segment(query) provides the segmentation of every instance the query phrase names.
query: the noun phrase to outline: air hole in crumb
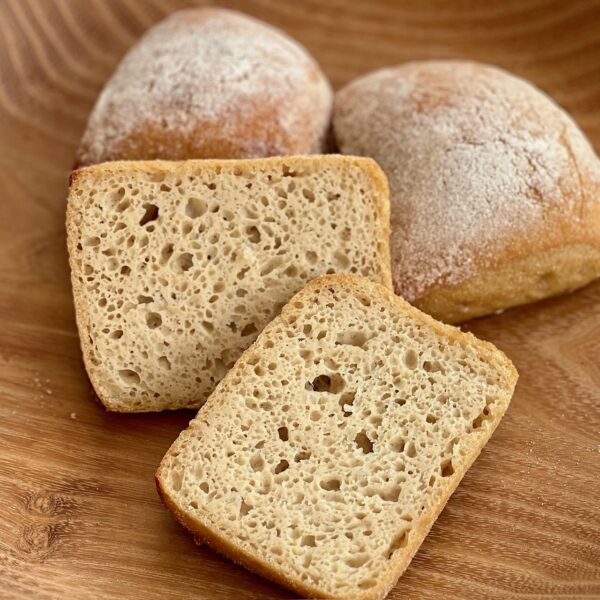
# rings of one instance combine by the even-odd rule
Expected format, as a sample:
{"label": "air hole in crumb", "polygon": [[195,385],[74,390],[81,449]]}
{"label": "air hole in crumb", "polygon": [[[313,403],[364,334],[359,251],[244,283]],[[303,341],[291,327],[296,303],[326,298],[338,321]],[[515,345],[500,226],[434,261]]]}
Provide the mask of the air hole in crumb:
{"label": "air hole in crumb", "polygon": [[399,498],[401,490],[400,486],[396,485],[391,487],[377,490],[375,493],[383,500],[389,502],[397,502]]}
{"label": "air hole in crumb", "polygon": [[430,424],[434,424],[437,422],[437,418],[433,415],[432,414],[428,414],[426,417],[426,422]]}
{"label": "air hole in crumb", "polygon": [[254,334],[258,331],[257,328],[254,323],[248,323],[241,331],[241,336],[243,337]]}
{"label": "air hole in crumb", "polygon": [[160,356],[158,359],[158,364],[163,368],[167,370],[171,370],[171,364],[169,360],[166,356]]}
{"label": "air hole in crumb", "polygon": [[278,435],[280,440],[284,441],[288,441],[288,428],[284,426],[278,428]]}
{"label": "air hole in crumb", "polygon": [[83,243],[84,246],[91,247],[98,246],[100,243],[100,238],[96,236],[92,236],[94,237],[89,237],[84,240]]}
{"label": "air hole in crumb", "polygon": [[114,330],[110,335],[111,338],[114,339],[120,339],[123,335],[123,331],[121,330]]}
{"label": "air hole in crumb", "polygon": [[289,468],[289,464],[287,460],[283,459],[279,461],[279,462],[276,466],[273,473],[278,474],[285,471]]}
{"label": "air hole in crumb", "polygon": [[153,298],[149,296],[139,295],[137,298],[138,303],[141,304],[148,304],[153,302]]}
{"label": "air hole in crumb", "polygon": [[257,228],[256,226],[251,226],[246,229],[246,233],[250,242],[253,243],[259,243],[261,240],[261,236],[260,232]]}
{"label": "air hole in crumb", "polygon": [[332,479],[328,480],[323,480],[320,482],[320,486],[323,490],[330,491],[339,491],[341,485],[341,481],[338,479]]}
{"label": "air hole in crumb", "polygon": [[418,365],[418,356],[417,352],[413,349],[408,349],[404,354],[404,363],[406,367],[412,370],[416,369]]}
{"label": "air hole in crumb", "polygon": [[161,264],[164,264],[169,261],[173,253],[174,247],[173,243],[167,243],[161,250]]}
{"label": "air hole in crumb", "polygon": [[316,545],[316,540],[314,535],[304,535],[301,539],[300,545],[302,546],[315,547]]}
{"label": "air hole in crumb", "polygon": [[145,212],[140,221],[138,225],[143,226],[150,222],[154,221],[158,219],[159,213],[159,208],[155,204],[149,203],[144,203],[143,206]]}
{"label": "air hole in crumb", "polygon": [[453,475],[454,474],[454,470],[452,462],[452,459],[445,459],[441,464],[441,473],[442,477],[448,477]]}
{"label": "air hole in crumb", "polygon": [[122,275],[127,276],[131,273],[131,269],[129,266],[125,265],[121,267],[120,272]]}
{"label": "air hole in crumb", "polygon": [[405,450],[405,454],[410,458],[414,458],[417,454],[415,445],[411,440],[406,446]]}
{"label": "air hole in crumb", "polygon": [[367,579],[360,582],[359,582],[358,586],[359,588],[364,590],[369,589],[373,587],[377,584],[377,581],[373,579]]}
{"label": "air hole in crumb", "polygon": [[154,329],[158,327],[162,324],[162,318],[160,314],[155,312],[151,312],[147,314],[146,319],[147,326],[151,329]]}
{"label": "air hole in crumb", "polygon": [[239,513],[240,517],[245,517],[253,507],[245,502],[243,499],[241,502],[240,509]]}
{"label": "air hole in crumb", "polygon": [[310,419],[315,422],[320,420],[321,418],[321,414],[319,411],[315,410],[313,410],[310,414]]}
{"label": "air hole in crumb", "polygon": [[364,454],[372,453],[373,451],[374,444],[369,438],[364,430],[361,430],[356,436],[354,440],[358,448],[360,448]]}
{"label": "air hole in crumb", "polygon": [[306,460],[308,460],[311,456],[311,452],[309,451],[301,451],[295,455],[294,460],[296,462],[300,462]]}
{"label": "air hole in crumb", "polygon": [[487,416],[482,413],[476,417],[473,421],[472,425],[473,429],[478,429],[482,426],[484,421],[485,421]]}
{"label": "air hole in crumb", "polygon": [[390,559],[394,553],[398,550],[407,546],[408,540],[408,533],[409,532],[405,531],[395,536],[389,546],[387,552],[387,559]]}
{"label": "air hole in crumb", "polygon": [[185,215],[193,219],[198,218],[205,214],[207,210],[207,204],[205,201],[195,197],[189,198],[185,208]]}
{"label": "air hole in crumb", "polygon": [[347,392],[342,394],[339,401],[339,404],[342,409],[344,417],[348,417],[352,415],[352,411],[356,393],[354,392]]}
{"label": "air hole in crumb", "polygon": [[393,449],[397,452],[403,452],[405,447],[406,442],[404,438],[400,437],[398,437],[393,440],[392,441],[391,445]]}
{"label": "air hole in crumb", "polygon": [[358,347],[362,349],[367,341],[368,339],[364,332],[357,331],[348,331],[339,333],[336,337],[336,345],[349,345]]}
{"label": "air hole in crumb", "polygon": [[338,374],[333,374],[330,376],[323,373],[312,380],[314,381],[305,383],[305,389],[316,392],[325,392],[335,394],[339,393],[344,387],[344,379]]}
{"label": "air hole in crumb", "polygon": [[206,482],[202,482],[199,484],[199,488],[206,494],[208,494],[210,489],[208,483]]}
{"label": "air hole in crumb", "polygon": [[351,568],[359,568],[363,566],[368,562],[369,558],[369,554],[362,554],[346,559],[345,562],[346,565]]}
{"label": "air hole in crumb", "polygon": [[444,373],[444,369],[439,361],[424,361],[423,365],[423,369],[427,372],[436,373],[434,372],[439,372]]}
{"label": "air hole in crumb", "polygon": [[310,190],[306,189],[302,189],[302,195],[311,203],[315,201],[315,197],[314,193]]}
{"label": "air hole in crumb", "polygon": [[310,265],[314,265],[317,263],[318,257],[317,253],[311,250],[307,251],[305,256],[307,261]]}
{"label": "air hole in crumb", "polygon": [[260,276],[263,277],[269,274],[282,264],[283,260],[281,257],[276,257],[269,260],[262,268],[260,272]]}
{"label": "air hole in crumb", "polygon": [[140,383],[140,377],[138,373],[130,369],[123,369],[119,371],[119,375],[124,382],[128,385],[136,385]]}
{"label": "air hole in crumb", "polygon": [[182,472],[177,470],[178,471],[173,471],[171,475],[171,484],[173,488],[173,490],[177,492],[181,490],[183,482],[183,474]]}
{"label": "air hole in crumb", "polygon": [[341,269],[347,269],[350,265],[350,261],[348,257],[343,253],[339,251],[337,251],[334,255],[334,260],[337,267]]}
{"label": "air hole in crumb", "polygon": [[192,267],[193,263],[193,254],[185,252],[179,255],[177,259],[177,265],[179,269],[183,272],[187,271]]}

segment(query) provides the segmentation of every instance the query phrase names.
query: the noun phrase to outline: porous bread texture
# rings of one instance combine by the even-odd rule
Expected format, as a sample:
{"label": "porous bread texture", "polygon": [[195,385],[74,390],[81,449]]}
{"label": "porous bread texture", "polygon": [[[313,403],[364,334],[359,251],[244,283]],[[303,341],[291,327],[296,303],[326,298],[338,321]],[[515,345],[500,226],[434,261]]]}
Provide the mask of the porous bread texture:
{"label": "porous bread texture", "polygon": [[492,345],[430,318],[381,286],[356,276],[327,276],[316,279],[289,302],[227,374],[198,415],[170,448],[157,471],[157,487],[165,504],[196,537],[243,565],[308,597],[372,599],[384,597],[404,571],[448,499],[497,426],[509,404],[518,375],[508,358]]}
{"label": "porous bread texture", "polygon": [[463,61],[421,61],[376,71],[354,81],[337,93],[334,114],[335,137],[343,153],[370,156],[379,162],[390,181],[392,273],[396,292],[409,301],[441,319],[456,322],[580,287],[600,275],[600,162],[577,124],[553,101],[529,83],[496,67]]}
{"label": "porous bread texture", "polygon": [[302,46],[281,31],[249,16],[233,11],[213,7],[188,9],[176,12],[154,26],[130,49],[101,93],[91,114],[77,154],[76,165],[81,166],[110,160],[143,159],[244,158],[278,155],[317,154],[325,151],[333,98],[330,84],[316,62]]}
{"label": "porous bread texture", "polygon": [[292,157],[235,161],[137,162],[105,163],[73,173],[67,215],[68,242],[77,320],[86,367],[96,393],[108,409],[118,411],[152,411],[200,406],[241,353],[289,299],[313,277],[333,272],[358,273],[391,287],[389,260],[389,209],[386,177],[371,159],[331,156],[327,157]]}

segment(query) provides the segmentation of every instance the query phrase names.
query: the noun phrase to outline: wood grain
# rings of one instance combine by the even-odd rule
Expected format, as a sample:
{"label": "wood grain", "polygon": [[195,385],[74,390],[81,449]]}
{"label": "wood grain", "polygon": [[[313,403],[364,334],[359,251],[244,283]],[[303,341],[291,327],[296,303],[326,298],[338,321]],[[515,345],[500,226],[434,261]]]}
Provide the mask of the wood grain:
{"label": "wood grain", "polygon": [[[121,56],[145,29],[172,11],[195,3],[181,0],[1,0],[0,7],[0,187],[3,199],[0,229],[0,597],[10,599],[103,598],[290,598],[287,592],[231,564],[205,548],[197,548],[161,506],[153,486],[153,472],[166,449],[193,414],[189,413],[125,416],[107,414],[94,400],[81,361],[73,313],[65,245],[64,216],[67,178],[76,146],[95,98]],[[467,328],[505,349],[522,374],[512,406],[496,434],[449,503],[391,598],[429,599],[454,598],[600,598],[600,282],[574,294],[471,323]],[[315,54],[336,87],[373,68],[417,58],[465,57],[496,63],[532,80],[566,107],[600,149],[600,1],[541,0],[441,1],[252,0],[225,4],[265,19],[293,34]]]}

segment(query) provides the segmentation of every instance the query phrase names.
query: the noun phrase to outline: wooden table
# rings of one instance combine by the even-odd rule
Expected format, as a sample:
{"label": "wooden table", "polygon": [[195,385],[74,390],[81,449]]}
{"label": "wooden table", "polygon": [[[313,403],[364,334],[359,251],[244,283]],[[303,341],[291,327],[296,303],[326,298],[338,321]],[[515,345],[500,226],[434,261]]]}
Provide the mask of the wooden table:
{"label": "wooden table", "polygon": [[[65,242],[64,219],[67,178],[76,147],[95,97],[125,51],[147,27],[174,10],[194,3],[181,0],[0,0],[0,598],[107,598],[290,598],[290,594],[203,548],[198,548],[162,507],[154,489],[153,474],[160,458],[193,413],[126,416],[107,414],[94,400],[82,365],[72,305]],[[476,598],[600,598],[600,282],[576,293],[471,323],[467,328],[508,352],[522,375],[511,407],[499,429],[446,508],[390,598],[425,599]],[[373,68],[417,58],[468,57],[499,64],[534,81],[567,108],[600,150],[600,1],[436,1],[254,0],[227,4],[267,20],[294,35],[316,55],[336,87]]]}

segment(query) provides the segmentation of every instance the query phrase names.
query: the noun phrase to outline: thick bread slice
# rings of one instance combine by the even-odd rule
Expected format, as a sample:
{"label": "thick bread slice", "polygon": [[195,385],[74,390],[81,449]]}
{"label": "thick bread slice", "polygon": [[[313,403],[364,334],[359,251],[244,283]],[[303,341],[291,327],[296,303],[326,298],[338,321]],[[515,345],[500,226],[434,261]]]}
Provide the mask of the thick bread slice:
{"label": "thick bread slice", "polygon": [[506,356],[492,345],[430,318],[381,286],[355,276],[329,276],[316,279],[292,299],[227,374],[204,407],[168,451],[157,472],[157,487],[165,504],[188,530],[237,562],[309,597],[377,599],[385,596],[408,565],[447,500],[494,431],[509,404],[518,374]]}
{"label": "thick bread slice", "polygon": [[389,204],[386,178],[373,160],[353,157],[328,156],[324,157],[292,157],[234,161],[222,160],[171,162],[152,161],[106,163],[77,171],[72,176],[67,218],[68,242],[77,319],[85,364],[96,393],[108,409],[118,411],[151,411],[201,406],[222,377],[263,328],[295,293],[316,276],[337,272],[359,274],[391,287],[389,248]]}

